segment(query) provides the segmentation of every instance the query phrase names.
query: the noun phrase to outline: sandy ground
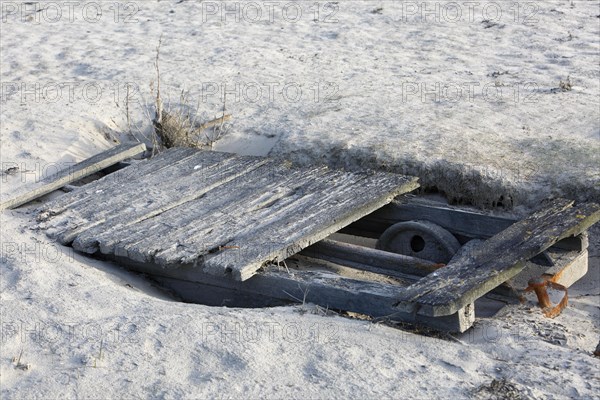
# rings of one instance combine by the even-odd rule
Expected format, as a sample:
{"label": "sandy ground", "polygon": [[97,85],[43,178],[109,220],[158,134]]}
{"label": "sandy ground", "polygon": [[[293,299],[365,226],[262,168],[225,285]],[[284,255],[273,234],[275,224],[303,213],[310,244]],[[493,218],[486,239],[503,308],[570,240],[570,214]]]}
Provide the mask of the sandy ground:
{"label": "sandy ground", "polygon": [[[504,307],[494,318],[478,318],[473,329],[461,335],[433,337],[381,324],[329,315],[310,305],[264,309],[234,309],[179,303],[144,279],[111,264],[90,259],[49,241],[44,234],[28,228],[36,225],[26,209],[2,214],[3,249],[0,309],[2,313],[2,351],[0,357],[2,398],[248,398],[374,398],[491,398],[490,394],[521,396],[516,398],[596,398],[600,385],[598,377],[600,359],[591,356],[600,334],[600,256],[597,228],[594,233],[589,274],[570,289],[570,305],[556,320],[543,317],[534,302]],[[26,370],[16,368],[18,363],[28,366]]]}
{"label": "sandy ground", "polygon": [[567,1],[482,3],[362,1],[350,2],[285,2],[277,6],[262,2],[239,3],[184,1],[150,1],[126,3],[85,3],[65,9],[40,2],[32,5],[9,2],[3,8],[2,49],[2,150],[10,162],[72,162],[104,148],[128,130],[125,103],[129,103],[132,130],[140,140],[150,128],[151,83],[156,88],[155,58],[158,41],[163,36],[160,61],[163,101],[197,109],[200,122],[212,118],[221,112],[224,96],[233,119],[230,133],[217,147],[242,153],[284,155],[310,164],[316,161],[353,168],[382,168],[419,175],[425,185],[437,186],[451,197],[483,205],[535,205],[542,198],[559,195],[600,200],[598,160],[600,132],[599,114],[599,1]]}
{"label": "sandy ground", "polygon": [[[480,3],[363,1],[345,2],[213,2],[159,1],[73,3],[2,1],[0,32],[0,160],[3,172],[16,166],[19,173],[0,177],[2,195],[123,141],[148,140],[156,76],[154,65],[159,38],[163,36],[160,59],[162,93],[168,108],[191,108],[200,123],[220,115],[226,91],[226,110],[234,116],[225,135],[214,148],[246,154],[281,156],[303,163],[325,163],[350,169],[376,168],[418,175],[425,186],[435,186],[451,199],[484,206],[508,206],[521,215],[544,198],[558,196],[600,201],[600,142],[599,1],[485,2]],[[473,331],[453,338],[429,337],[379,324],[322,314],[308,306],[255,310],[226,309],[178,303],[139,277],[57,246],[31,227],[33,219],[27,208],[1,214],[1,327],[0,378],[2,398],[116,398],[293,397],[489,398],[491,392],[533,398],[598,398],[600,361],[590,355],[600,338],[600,258],[598,230],[593,235],[589,274],[571,289],[571,305],[555,320],[544,319],[533,304],[506,307],[495,319],[479,319]],[[30,369],[15,368],[17,361]]]}

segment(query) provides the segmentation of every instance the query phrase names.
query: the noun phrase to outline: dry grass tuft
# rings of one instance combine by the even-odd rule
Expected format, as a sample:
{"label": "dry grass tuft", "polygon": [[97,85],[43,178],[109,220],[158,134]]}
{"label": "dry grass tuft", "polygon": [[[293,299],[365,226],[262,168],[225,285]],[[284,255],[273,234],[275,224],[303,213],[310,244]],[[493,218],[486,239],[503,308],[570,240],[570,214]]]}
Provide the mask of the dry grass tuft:
{"label": "dry grass tuft", "polygon": [[[153,143],[153,152],[165,148],[180,147],[213,148],[215,143],[228,132],[229,126],[225,123],[233,117],[226,113],[226,98],[223,99],[222,115],[209,121],[201,122],[197,120],[199,103],[195,109],[189,106],[188,92],[182,91],[178,106],[168,104],[164,105],[161,94],[160,77],[160,50],[162,42],[162,36],[156,50],[155,66],[157,78],[155,102],[155,114],[152,121],[154,130]],[[155,92],[152,84],[151,86],[151,92]]]}
{"label": "dry grass tuft", "polygon": [[219,140],[227,131],[229,126],[224,123],[231,119],[231,115],[224,114],[220,117],[214,119],[203,123],[197,121],[192,112],[173,108],[169,110],[162,110],[161,118],[156,118],[153,120],[154,130],[161,146],[165,148],[180,147],[213,148],[215,142]]}
{"label": "dry grass tuft", "polygon": [[564,92],[567,91],[571,91],[572,89],[572,84],[570,78],[570,76],[569,75],[565,81],[561,80],[560,79],[559,85],[559,89]]}
{"label": "dry grass tuft", "polygon": [[482,385],[478,388],[477,388],[473,394],[475,399],[498,400],[520,400],[528,398],[530,397],[521,390],[513,383],[503,377],[502,379],[494,379],[487,385]]}

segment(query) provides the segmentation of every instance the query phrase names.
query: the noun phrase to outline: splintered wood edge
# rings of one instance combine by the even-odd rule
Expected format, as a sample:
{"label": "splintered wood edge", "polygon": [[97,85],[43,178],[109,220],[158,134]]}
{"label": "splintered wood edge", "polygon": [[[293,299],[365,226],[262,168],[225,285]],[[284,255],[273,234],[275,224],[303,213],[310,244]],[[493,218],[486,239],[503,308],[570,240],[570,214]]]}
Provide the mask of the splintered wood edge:
{"label": "splintered wood edge", "polygon": [[133,145],[124,144],[114,147],[76,164],[72,167],[61,171],[38,182],[31,187],[22,189],[22,193],[18,193],[0,204],[0,211],[7,209],[12,209],[28,203],[56,190],[70,183],[74,182],[142,152],[146,150],[145,144],[141,143]]}
{"label": "splintered wood edge", "polygon": [[[416,301],[401,301],[397,303],[396,307],[403,312],[415,312],[424,315],[436,317],[450,315],[458,311],[462,308],[473,302],[507,280],[519,273],[525,267],[527,260],[517,262],[517,263],[499,273],[491,279],[482,284],[467,291],[460,297],[444,305],[432,305]],[[600,210],[597,210],[586,217],[583,217],[578,225],[571,228],[563,235],[557,239],[557,241],[567,237],[580,234],[596,223],[600,220]],[[586,204],[595,204],[593,203],[583,203]]]}
{"label": "splintered wood edge", "polygon": [[242,282],[205,273],[191,265],[182,264],[173,269],[166,269],[156,264],[136,262],[128,258],[111,255],[107,255],[106,258],[135,271],[151,275],[160,282],[160,278],[169,278],[185,284],[191,289],[188,293],[194,293],[200,289],[193,287],[194,283],[229,289],[249,295],[260,295],[282,300],[298,302],[306,294],[307,301],[327,307],[362,313],[386,320],[428,327],[439,331],[456,332],[464,332],[471,327],[475,320],[473,305],[469,305],[456,314],[435,318],[424,315],[408,314],[394,308],[393,301],[396,290],[396,285],[358,280],[326,272],[294,270],[290,272],[273,267],[268,267],[256,274],[252,279]]}
{"label": "splintered wood edge", "polygon": [[[301,239],[272,254],[273,259],[283,260],[291,256],[290,251],[290,247],[296,249],[294,254],[338,231],[353,222],[391,202],[398,195],[414,190],[420,186],[417,177],[406,176],[407,182],[398,187],[390,193],[364,205],[364,206],[354,210],[355,212],[313,235]],[[245,281],[255,275],[263,267],[270,262],[262,260],[247,265],[241,269],[232,269],[224,271],[219,265],[204,267],[204,272],[214,275],[221,276],[228,276],[238,281]]]}

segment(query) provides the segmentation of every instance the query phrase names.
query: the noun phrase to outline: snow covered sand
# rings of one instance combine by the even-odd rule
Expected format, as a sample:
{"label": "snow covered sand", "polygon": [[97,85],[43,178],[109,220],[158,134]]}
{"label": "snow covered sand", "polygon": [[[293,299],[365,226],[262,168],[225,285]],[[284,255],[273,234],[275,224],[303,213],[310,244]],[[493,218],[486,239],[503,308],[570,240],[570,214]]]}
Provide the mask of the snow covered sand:
{"label": "snow covered sand", "polygon": [[[380,168],[419,175],[426,185],[435,185],[450,197],[489,206],[499,201],[525,209],[552,195],[600,201],[598,154],[600,149],[598,43],[600,5],[599,1],[483,2],[474,8],[467,3],[421,2],[266,2],[236,3],[181,1],[40,3],[4,1],[0,28],[1,104],[0,133],[2,171],[15,165],[25,174],[2,175],[2,193],[112,146],[115,140],[132,140],[126,133],[125,88],[131,84],[130,113],[137,138],[150,129],[146,105],[153,102],[149,84],[155,79],[154,60],[159,37],[163,35],[161,62],[163,95],[178,103],[181,90],[189,91],[188,104],[199,106],[201,120],[220,115],[223,91],[227,91],[227,109],[234,117],[229,135],[217,143],[217,149],[288,157],[304,163],[324,162],[349,168]],[[590,356],[599,338],[600,268],[597,233],[591,237],[594,246],[589,275],[572,289],[571,306],[556,320],[545,320],[532,305],[506,308],[505,314],[493,320],[483,320],[458,342],[429,338],[371,323],[299,312],[302,307],[265,310],[218,309],[174,302],[138,278],[109,265],[76,255],[57,257],[55,246],[40,233],[28,230],[31,216],[22,211],[1,214],[2,230],[1,290],[2,332],[0,367],[3,398],[81,397],[85,398],[162,397],[389,397],[448,398],[472,396],[474,389],[505,377],[521,394],[544,398],[594,397],[599,388],[599,361]],[[31,364],[30,370],[14,369],[22,349],[20,363]]]}

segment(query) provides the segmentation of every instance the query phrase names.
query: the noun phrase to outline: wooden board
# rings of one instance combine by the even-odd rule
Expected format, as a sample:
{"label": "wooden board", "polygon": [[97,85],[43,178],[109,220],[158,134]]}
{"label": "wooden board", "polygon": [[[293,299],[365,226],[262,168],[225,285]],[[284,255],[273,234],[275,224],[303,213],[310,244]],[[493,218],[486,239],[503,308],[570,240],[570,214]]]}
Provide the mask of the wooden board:
{"label": "wooden board", "polygon": [[[452,233],[463,243],[471,239],[486,239],[498,234],[519,220],[513,216],[505,215],[491,215],[472,208],[453,206],[440,202],[407,194],[397,198],[389,204],[345,228],[340,232],[373,238],[379,238],[388,227],[402,221],[412,221],[421,220],[433,222]],[[580,240],[572,238],[566,238],[554,244],[554,248],[569,250],[582,250]]]}
{"label": "wooden board", "polygon": [[401,221],[427,220],[435,223],[455,234],[471,238],[488,238],[507,228],[518,219],[486,214],[476,210],[471,210],[464,208],[451,206],[440,202],[436,202],[408,195],[400,197],[374,213],[368,218],[373,222],[378,222],[388,226]]}
{"label": "wooden board", "polygon": [[424,276],[438,269],[440,265],[430,261],[413,257],[338,241],[325,239],[305,249],[299,254],[310,258],[319,259],[385,275],[395,271],[401,273],[416,276]]}
{"label": "wooden board", "polygon": [[140,178],[150,173],[156,173],[162,169],[187,160],[191,155],[195,154],[195,150],[190,148],[178,148],[171,151],[161,153],[154,157],[151,161],[147,159],[141,161],[129,167],[118,170],[98,180],[89,183],[66,195],[56,199],[49,203],[42,205],[41,209],[53,214],[57,215],[74,206],[80,203],[90,202],[94,198],[100,193],[102,193],[102,188],[110,185],[114,186],[116,191],[124,191],[131,185],[136,185]]}
{"label": "wooden board", "polygon": [[585,276],[588,271],[588,250],[578,251],[554,250],[547,253],[552,260],[553,266],[546,270],[543,275],[547,278],[554,282],[562,285],[568,288],[584,276]]}
{"label": "wooden board", "polygon": [[[113,179],[108,179],[97,187],[93,194],[82,201],[76,200],[62,210],[56,209],[51,202],[43,211],[53,216],[49,233],[65,245],[77,239],[73,245],[77,250],[94,253],[97,249],[95,236],[102,234],[128,236],[125,229],[137,223],[158,216],[165,218],[163,214],[167,211],[202,197],[212,189],[231,181],[268,162],[266,159],[254,158],[234,159],[232,155],[224,153],[195,153],[181,162],[176,158],[166,156],[159,161],[168,163],[159,169],[146,168],[145,175],[139,177],[134,181],[125,181],[115,187]],[[178,210],[185,218],[187,210]],[[143,230],[138,232],[146,236],[150,233]],[[76,198],[77,192],[65,196]]]}
{"label": "wooden board", "polygon": [[209,274],[247,280],[268,262],[282,260],[388,203],[396,196],[418,187],[417,178],[393,174],[368,172],[353,173],[318,167],[301,168],[284,161],[216,152],[170,149],[152,160],[129,167],[51,202],[41,208],[39,217],[48,234],[80,251],[120,256],[140,262],[153,263],[169,268],[189,263]]}
{"label": "wooden board", "polygon": [[572,207],[572,201],[559,199],[525,219],[513,225],[474,248],[469,254],[429,275],[402,291],[398,298],[398,308],[406,312],[417,312],[425,315],[436,316],[450,315],[512,277],[522,270],[527,260],[545,250],[561,239],[580,234],[600,219],[600,206],[591,202]]}
{"label": "wooden board", "polygon": [[130,260],[117,257],[112,259],[131,269],[150,274],[157,281],[171,289],[186,301],[212,305],[245,306],[270,306],[288,303],[308,303],[317,304],[326,309],[350,311],[367,315],[377,319],[421,325],[441,331],[454,332],[463,332],[472,326],[475,318],[474,305],[469,305],[453,315],[438,317],[406,313],[394,307],[394,300],[400,287],[396,284],[389,284],[348,278],[329,271],[320,269],[319,267],[300,270],[292,268],[287,269],[274,266],[269,266],[251,278],[243,282],[229,280],[206,274],[199,270],[188,266],[166,269],[156,265],[137,263]]}
{"label": "wooden board", "polygon": [[138,144],[122,144],[105,151],[57,173],[42,179],[30,185],[25,186],[14,193],[9,194],[10,197],[0,203],[0,210],[13,209],[54,191],[68,184],[79,180],[115,164],[123,160],[144,152],[146,149],[144,143]]}

